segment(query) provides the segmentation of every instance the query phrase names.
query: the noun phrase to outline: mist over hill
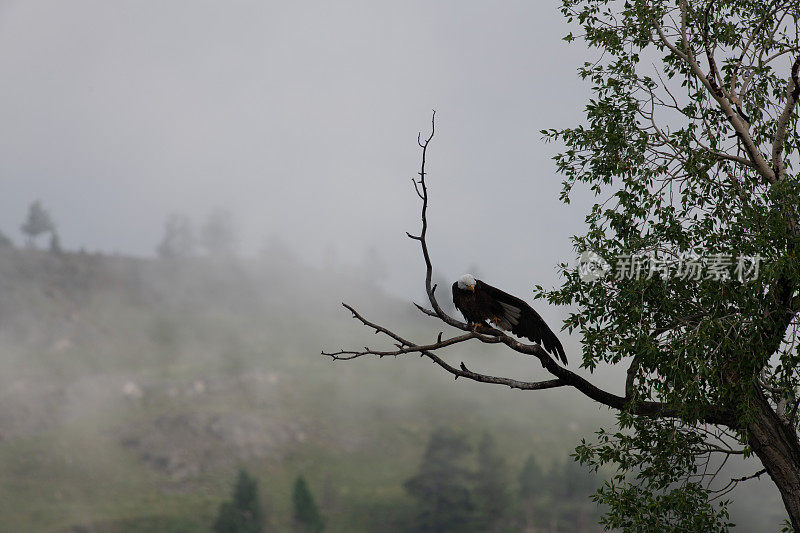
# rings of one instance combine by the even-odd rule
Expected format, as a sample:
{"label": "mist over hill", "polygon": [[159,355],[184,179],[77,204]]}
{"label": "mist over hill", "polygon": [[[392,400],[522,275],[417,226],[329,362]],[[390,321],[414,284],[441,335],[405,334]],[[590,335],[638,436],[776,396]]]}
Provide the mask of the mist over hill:
{"label": "mist over hill", "polygon": [[[453,379],[417,356],[332,363],[319,350],[382,342],[370,331],[359,329],[339,303],[343,298],[374,319],[394,325],[413,338],[435,338],[437,325],[423,319],[408,301],[400,301],[381,292],[370,273],[356,268],[312,267],[297,261],[286,247],[275,246],[257,260],[201,257],[165,260],[6,248],[0,250],[0,503],[0,529],[18,531],[208,531],[238,467],[247,467],[260,481],[270,530],[287,530],[291,527],[290,492],[295,475],[303,474],[315,490],[330,531],[407,531],[414,504],[402,484],[416,473],[430,435],[438,427],[454,428],[474,447],[483,433],[490,432],[509,467],[508,490],[516,490],[516,474],[531,453],[544,468],[562,464],[576,443],[610,420],[610,412],[561,390],[532,394]],[[542,374],[538,362],[484,346],[448,351],[446,356],[483,371],[531,380]],[[774,523],[781,510],[766,505],[755,519]],[[552,531],[567,526],[550,521]],[[584,520],[587,532],[598,529]]]}

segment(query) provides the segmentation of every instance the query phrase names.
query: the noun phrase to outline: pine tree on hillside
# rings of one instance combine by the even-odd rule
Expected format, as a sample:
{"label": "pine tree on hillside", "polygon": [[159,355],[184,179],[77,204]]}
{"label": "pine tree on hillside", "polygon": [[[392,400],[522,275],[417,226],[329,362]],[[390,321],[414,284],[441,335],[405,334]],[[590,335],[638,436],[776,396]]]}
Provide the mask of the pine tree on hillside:
{"label": "pine tree on hillside", "polygon": [[462,436],[447,429],[439,428],[432,434],[417,475],[407,481],[404,486],[407,492],[416,500],[419,511],[416,518],[415,531],[444,533],[474,530],[474,509],[473,497],[470,487],[471,473],[463,464],[471,448]]}
{"label": "pine tree on hillside", "polygon": [[56,230],[51,231],[51,236],[49,245],[49,249],[51,253],[58,255],[63,253],[63,247],[62,249],[60,238]]}
{"label": "pine tree on hillside", "polygon": [[537,500],[543,493],[545,489],[543,472],[537,463],[532,453],[527,459],[518,477],[519,485],[519,493],[525,517],[525,522],[526,530],[534,528],[537,519],[541,521],[541,517],[537,516]]}
{"label": "pine tree on hillside", "polygon": [[532,453],[527,459],[519,475],[520,494],[522,498],[528,499],[537,496],[541,493],[542,489],[543,472],[537,463]]}
{"label": "pine tree on hillside", "polygon": [[554,500],[557,504],[552,506],[553,516],[561,526],[571,531],[585,531],[598,519],[598,505],[592,501],[591,495],[598,487],[597,475],[586,467],[568,458],[563,464],[554,464],[549,474]]}
{"label": "pine tree on hillside", "polygon": [[232,215],[227,210],[217,209],[210,214],[207,219],[201,230],[200,237],[201,243],[209,255],[219,257],[235,256],[236,238]]}
{"label": "pine tree on hillside", "polygon": [[190,220],[186,216],[177,214],[172,214],[166,219],[164,230],[164,235],[156,250],[159,257],[167,259],[183,258],[191,256],[194,252],[196,245],[196,241]]}
{"label": "pine tree on hillside", "polygon": [[318,533],[324,531],[324,522],[304,477],[301,474],[296,480],[293,493],[294,517],[296,531],[312,533]]}
{"label": "pine tree on hillside", "polygon": [[258,481],[242,468],[239,472],[233,493],[233,500],[221,504],[218,517],[214,525],[214,533],[261,533],[264,528],[264,515],[258,493]]}
{"label": "pine tree on hillside", "polygon": [[478,447],[478,453],[477,457],[478,467],[475,478],[476,523],[482,531],[495,531],[507,515],[509,504],[509,496],[506,486],[508,485],[506,464],[504,459],[498,452],[496,442],[489,432],[483,434],[483,437]]}
{"label": "pine tree on hillside", "polygon": [[554,475],[562,480],[561,489],[559,496],[568,499],[578,501],[585,501],[596,490],[597,486],[596,476],[592,470],[572,460],[567,459],[559,468],[554,468]]}
{"label": "pine tree on hillside", "polygon": [[0,231],[0,248],[10,248],[14,246],[13,242],[4,232]]}
{"label": "pine tree on hillside", "polygon": [[30,205],[25,222],[21,225],[20,230],[27,236],[29,245],[34,245],[36,238],[43,233],[55,231],[55,226],[49,213],[42,207],[41,203],[38,199]]}

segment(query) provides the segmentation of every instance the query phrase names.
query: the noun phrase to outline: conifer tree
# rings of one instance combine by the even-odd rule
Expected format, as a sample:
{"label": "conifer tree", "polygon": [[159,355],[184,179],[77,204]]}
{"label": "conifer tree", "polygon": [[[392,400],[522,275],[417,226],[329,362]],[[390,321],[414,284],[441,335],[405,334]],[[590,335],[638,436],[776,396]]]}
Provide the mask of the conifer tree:
{"label": "conifer tree", "polygon": [[263,531],[265,519],[258,492],[258,483],[256,479],[248,474],[244,469],[240,469],[234,489],[232,501],[225,502],[221,504],[217,520],[214,525],[214,533],[259,533]]}
{"label": "conifer tree", "polygon": [[304,477],[301,475],[296,478],[293,494],[294,514],[294,520],[297,531],[312,533],[317,533],[324,530],[324,523],[319,509],[313,498],[309,487]]}
{"label": "conifer tree", "polygon": [[63,247],[62,249],[60,238],[56,230],[51,231],[51,236],[49,245],[49,249],[51,253],[58,255],[63,253]]}
{"label": "conifer tree", "polygon": [[495,439],[487,432],[483,436],[478,448],[477,462],[478,466],[475,478],[475,487],[474,492],[477,512],[476,523],[482,531],[495,531],[507,514],[509,503],[509,494],[506,488],[508,484],[508,474],[504,458],[498,452]]}
{"label": "conifer tree", "polygon": [[416,500],[419,511],[416,518],[415,531],[426,532],[445,532],[468,531],[473,525],[475,507],[470,486],[472,475],[463,462],[470,451],[470,446],[461,435],[445,428],[439,428],[432,434],[417,475],[405,482],[405,490]]}
{"label": "conifer tree", "polygon": [[38,200],[30,204],[26,220],[19,229],[27,236],[29,245],[33,245],[37,237],[43,233],[55,231],[55,226],[49,213],[42,207],[41,202]]}
{"label": "conifer tree", "polygon": [[164,230],[164,235],[156,250],[159,257],[167,259],[181,258],[191,256],[195,251],[196,241],[190,220],[185,215],[173,214],[166,219]]}
{"label": "conifer tree", "polygon": [[207,219],[201,230],[200,237],[201,243],[210,256],[222,257],[233,256],[235,251],[236,243],[236,236],[233,223],[232,215],[227,210],[217,209],[210,214]]}
{"label": "conifer tree", "polygon": [[14,246],[13,242],[4,232],[0,231],[0,248],[10,248]]}
{"label": "conifer tree", "polygon": [[544,491],[544,478],[542,470],[537,463],[533,454],[530,454],[518,476],[520,498],[522,505],[525,518],[525,523],[527,528],[532,528],[536,522],[537,518],[537,500]]}

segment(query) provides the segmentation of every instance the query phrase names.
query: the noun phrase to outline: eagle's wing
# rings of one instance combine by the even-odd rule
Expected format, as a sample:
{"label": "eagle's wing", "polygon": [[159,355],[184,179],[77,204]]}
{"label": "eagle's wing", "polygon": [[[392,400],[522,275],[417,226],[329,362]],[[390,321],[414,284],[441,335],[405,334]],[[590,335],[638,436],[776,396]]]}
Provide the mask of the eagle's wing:
{"label": "eagle's wing", "polygon": [[457,287],[458,283],[454,282],[451,289],[452,293],[453,302],[456,308],[463,313],[462,308],[462,300],[463,296]]}
{"label": "eagle's wing", "polygon": [[517,336],[527,338],[534,342],[541,344],[545,350],[558,357],[563,363],[567,364],[566,354],[560,341],[537,312],[524,301],[484,282],[478,281],[479,285],[477,289],[483,291],[493,303],[493,313],[499,320],[498,326],[510,331]]}

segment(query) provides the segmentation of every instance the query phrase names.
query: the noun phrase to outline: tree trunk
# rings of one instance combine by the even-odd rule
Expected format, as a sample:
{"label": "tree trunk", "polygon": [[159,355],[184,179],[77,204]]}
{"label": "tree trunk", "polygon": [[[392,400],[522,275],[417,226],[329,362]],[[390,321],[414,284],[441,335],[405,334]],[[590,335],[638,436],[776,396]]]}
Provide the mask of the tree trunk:
{"label": "tree trunk", "polygon": [[758,456],[767,472],[780,491],[793,528],[795,532],[800,532],[800,442],[794,429],[784,422],[771,407],[762,392],[759,389],[756,393],[756,407],[753,420],[747,425],[748,442],[754,453]]}

